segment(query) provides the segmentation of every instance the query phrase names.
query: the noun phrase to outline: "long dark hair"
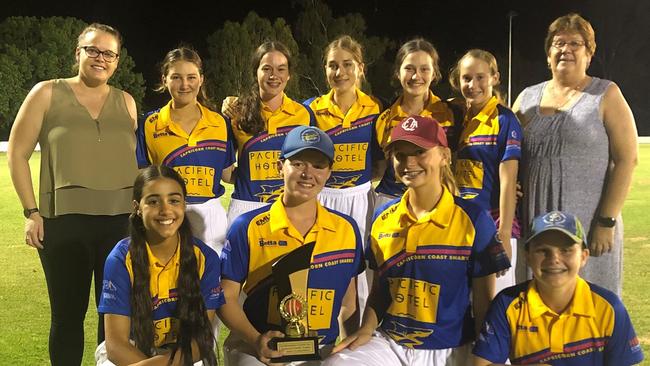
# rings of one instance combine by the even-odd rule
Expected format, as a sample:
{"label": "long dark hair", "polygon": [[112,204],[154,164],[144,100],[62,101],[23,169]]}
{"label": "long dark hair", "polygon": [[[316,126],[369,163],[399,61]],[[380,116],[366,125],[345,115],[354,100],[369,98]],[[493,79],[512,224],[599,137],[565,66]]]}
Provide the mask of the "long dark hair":
{"label": "long dark hair", "polygon": [[[178,295],[176,316],[179,321],[179,326],[176,345],[172,349],[170,364],[179,349],[183,355],[182,365],[193,365],[191,343],[194,339],[198,346],[201,358],[205,365],[216,365],[217,361],[213,350],[214,344],[214,337],[211,324],[206,313],[206,309],[200,289],[200,283],[192,233],[189,221],[184,219],[179,229],[180,243],[180,269],[177,281],[177,291]],[[147,356],[152,356],[154,334],[152,316],[152,305],[150,289],[150,277],[148,256],[146,246],[145,228],[141,217],[134,211],[129,218],[129,227],[131,242],[129,249],[133,271],[133,284],[130,302],[132,310],[131,321],[134,341],[137,348]],[[184,198],[186,194],[186,188],[183,180],[177,172],[168,166],[151,165],[140,172],[135,181],[133,189],[133,200],[140,202],[145,184],[154,180],[166,178],[174,180],[181,186]]]}
{"label": "long dark hair", "polygon": [[251,67],[253,74],[253,80],[248,90],[239,97],[236,104],[237,113],[236,111],[238,127],[245,132],[254,135],[265,130],[265,122],[261,115],[261,105],[259,87],[257,79],[257,70],[264,55],[270,52],[276,51],[281,53],[286,57],[290,74],[292,65],[291,54],[287,46],[280,42],[276,41],[265,41],[253,53],[251,59]]}

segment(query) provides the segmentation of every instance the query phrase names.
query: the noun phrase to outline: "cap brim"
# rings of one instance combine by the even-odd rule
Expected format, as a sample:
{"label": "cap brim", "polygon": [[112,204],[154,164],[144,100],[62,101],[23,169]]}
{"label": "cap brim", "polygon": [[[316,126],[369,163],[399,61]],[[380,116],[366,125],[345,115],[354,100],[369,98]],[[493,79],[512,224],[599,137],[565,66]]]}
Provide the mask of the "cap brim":
{"label": "cap brim", "polygon": [[579,237],[573,234],[567,230],[557,227],[549,227],[539,231],[532,235],[526,240],[525,245],[528,246],[531,241],[542,234],[549,231],[556,231],[560,232],[564,234],[576,243],[581,243],[584,248],[588,247],[586,241]]}
{"label": "cap brim", "polygon": [[393,144],[399,141],[403,141],[411,143],[417,146],[425,149],[429,149],[438,146],[443,146],[440,144],[419,136],[404,136],[391,141],[383,150],[388,151]]}
{"label": "cap brim", "polygon": [[321,153],[331,162],[333,162],[333,156],[328,155],[328,153],[319,148],[311,146],[307,146],[309,147],[303,147],[290,152],[291,153],[284,154],[283,153],[281,157],[287,159],[285,158],[290,158],[296,155],[301,152],[308,150],[312,150],[317,151]]}

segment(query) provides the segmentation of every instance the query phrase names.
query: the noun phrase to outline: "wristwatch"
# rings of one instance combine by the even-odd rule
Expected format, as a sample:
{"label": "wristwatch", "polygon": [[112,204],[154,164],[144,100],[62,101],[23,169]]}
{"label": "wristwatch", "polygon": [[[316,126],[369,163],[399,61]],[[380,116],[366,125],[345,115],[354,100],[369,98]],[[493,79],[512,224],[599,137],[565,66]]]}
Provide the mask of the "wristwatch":
{"label": "wristwatch", "polygon": [[597,224],[603,227],[605,227],[610,228],[615,226],[616,224],[616,219],[612,217],[608,217],[598,216],[597,219]]}
{"label": "wristwatch", "polygon": [[39,212],[39,209],[37,208],[31,208],[27,209],[24,209],[23,213],[25,217],[25,218],[29,218],[31,215],[32,214],[36,212]]}

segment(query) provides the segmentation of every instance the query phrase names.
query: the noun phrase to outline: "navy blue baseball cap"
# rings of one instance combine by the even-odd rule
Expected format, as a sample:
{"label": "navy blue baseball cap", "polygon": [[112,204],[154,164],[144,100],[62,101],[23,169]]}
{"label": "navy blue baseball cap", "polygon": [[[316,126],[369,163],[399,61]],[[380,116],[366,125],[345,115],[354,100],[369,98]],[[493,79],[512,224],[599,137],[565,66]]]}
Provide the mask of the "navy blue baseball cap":
{"label": "navy blue baseball cap", "polygon": [[587,248],[587,243],[585,233],[582,224],[576,216],[571,214],[559,211],[552,211],[535,217],[532,223],[530,235],[526,242],[526,247],[536,237],[545,232],[553,230],[561,232],[577,243],[583,243],[583,248]]}
{"label": "navy blue baseball cap", "polygon": [[289,158],[305,150],[311,149],[316,150],[326,155],[331,164],[334,159],[334,145],[330,137],[324,132],[317,127],[309,126],[298,126],[291,130],[287,135],[282,146],[280,158],[283,159]]}

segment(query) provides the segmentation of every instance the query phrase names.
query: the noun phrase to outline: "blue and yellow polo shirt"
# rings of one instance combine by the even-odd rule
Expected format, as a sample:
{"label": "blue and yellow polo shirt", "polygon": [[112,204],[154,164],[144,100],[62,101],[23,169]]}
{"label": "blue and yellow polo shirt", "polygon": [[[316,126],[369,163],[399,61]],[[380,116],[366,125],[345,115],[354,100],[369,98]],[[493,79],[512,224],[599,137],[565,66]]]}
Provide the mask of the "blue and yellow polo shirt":
{"label": "blue and yellow polo shirt", "polygon": [[232,198],[248,201],[263,202],[274,202],[282,191],[283,183],[277,164],[279,160],[282,145],[288,132],[295,127],[301,125],[313,125],[314,121],[310,111],[304,106],[283,95],[282,106],[273,112],[262,104],[262,116],[267,125],[267,129],[253,136],[239,128],[237,122],[233,120],[232,126],[238,153],[238,166]]}
{"label": "blue and yellow polo shirt", "polygon": [[404,194],[402,198],[391,201],[378,210],[371,229],[371,239],[367,255],[371,268],[378,272],[382,297],[390,304],[379,327],[397,343],[404,347],[418,349],[441,349],[457,347],[474,339],[474,323],[471,315],[470,296],[472,278],[482,277],[511,267],[502,245],[495,238],[496,230],[493,220],[480,207],[453,195],[445,188],[437,206],[429,213],[417,220],[407,208],[409,191]]}
{"label": "blue and yellow polo shirt", "polygon": [[513,159],[517,160],[521,159],[521,147],[522,131],[519,121],[511,110],[499,104],[497,97],[492,97],[479,113],[472,118],[466,115],[460,137],[454,171],[455,178],[459,188],[461,197],[471,200],[488,211],[497,210],[498,217],[500,190],[499,167],[501,162]]}
{"label": "blue and yellow polo shirt", "polygon": [[316,242],[312,253],[305,296],[307,303],[307,329],[318,332],[321,344],[333,344],[339,334],[338,319],[342,300],[352,279],[364,269],[362,242],[356,223],[347,215],[325,208],[319,204],[316,222],[304,238],[288,219],[282,200],[278,199],[271,205],[254,210],[239,216],[230,227],[222,255],[222,269],[224,278],[243,284],[243,290],[248,296],[244,304],[244,311],[252,325],[261,333],[271,330],[281,330],[281,316],[278,309],[279,301],[277,288],[271,276],[273,263],[289,252],[303,245]]}
{"label": "blue and yellow polo shirt", "polygon": [[522,283],[504,290],[495,297],[487,314],[483,328],[473,350],[474,354],[492,362],[503,362],[509,357],[513,364],[548,364],[556,366],[610,365],[623,366],[640,363],[643,359],[642,351],[625,307],[615,294],[603,288],[579,278],[571,303],[565,312],[558,314],[545,305],[536,287],[534,280]]}
{"label": "blue and yellow polo shirt", "polygon": [[381,102],[356,88],[357,99],[345,116],[333,100],[334,91],[311,100],[304,101],[314,113],[317,126],[328,134],[334,143],[335,153],[331,177],[326,183],[326,187],[339,189],[358,186],[369,182],[372,177],[372,160],[383,159],[383,153],[377,142],[374,126],[374,121],[381,110]]}
{"label": "blue and yellow polo shirt", "polygon": [[137,131],[137,144],[136,155],[139,168],[143,168],[152,164],[169,166],[178,172],[184,180],[187,188],[187,195],[186,199],[188,203],[202,203],[212,198],[220,197],[224,192],[224,187],[220,184],[223,169],[230,167],[235,163],[235,150],[234,143],[230,129],[230,121],[225,117],[199,104],[201,112],[201,118],[189,135],[176,123],[171,118],[171,100],[166,106],[149,114],[144,121],[140,122]]}
{"label": "blue and yellow polo shirt", "polygon": [[[152,296],[152,315],[154,334],[154,346],[158,348],[176,342],[178,329],[177,308],[178,295],[177,290],[177,281],[180,269],[180,252],[179,247],[168,263],[161,263],[153,254],[146,243],[149,264],[150,282],[150,292]],[[99,313],[131,316],[131,295],[133,280],[133,268],[129,249],[131,242],[131,238],[124,238],[117,244],[108,256],[105,264],[102,293],[98,309]],[[214,310],[224,304],[224,298],[220,284],[220,276],[221,264],[217,253],[199,240],[194,237],[194,253],[196,257],[200,282],[200,290],[207,310]]]}
{"label": "blue and yellow polo shirt", "polygon": [[[455,146],[454,142],[458,139],[455,135],[456,131],[454,113],[449,104],[445,102],[431,92],[430,93],[429,101],[420,115],[435,118],[446,132],[450,148],[453,150]],[[401,108],[402,97],[399,97],[391,106],[379,115],[375,126],[377,139],[381,148],[385,148],[388,144],[392,128],[404,119],[410,115]],[[401,196],[407,188],[400,182],[396,178],[392,161],[388,160],[386,170],[379,184],[375,189],[376,192],[396,197]]]}

